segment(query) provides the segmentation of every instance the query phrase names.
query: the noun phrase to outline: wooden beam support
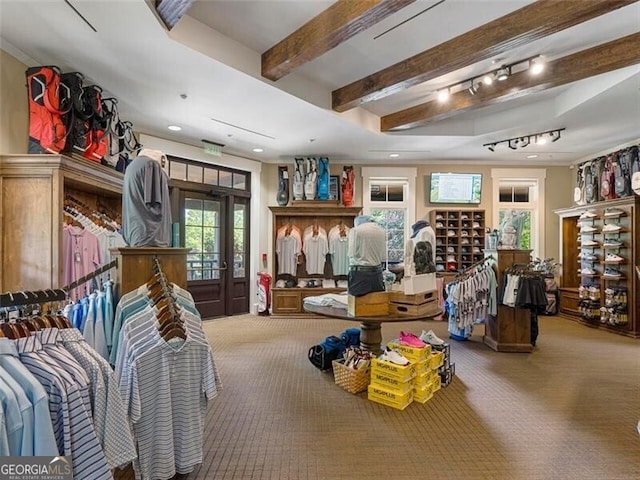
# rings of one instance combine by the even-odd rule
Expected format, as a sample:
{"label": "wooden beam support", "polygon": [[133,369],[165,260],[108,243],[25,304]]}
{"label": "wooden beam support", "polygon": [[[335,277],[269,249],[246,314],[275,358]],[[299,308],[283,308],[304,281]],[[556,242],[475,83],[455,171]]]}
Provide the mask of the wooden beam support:
{"label": "wooden beam support", "polygon": [[633,3],[639,0],[540,0],[467,32],[432,48],[338,89],[332,92],[332,106],[335,111],[342,112],[368,102],[380,99],[405,89],[499,55],[507,51],[553,34],[596,17]]}
{"label": "wooden beam support", "polygon": [[372,26],[415,1],[416,0],[339,0],[281,41],[262,54],[262,76],[274,81],[283,77],[299,66],[320,56],[359,33]]}
{"label": "wooden beam support", "polygon": [[445,119],[464,112],[503,102],[629,66],[640,63],[640,33],[635,33],[561,58],[546,64],[544,71],[535,77],[527,70],[516,73],[503,82],[495,82],[490,86],[482,85],[476,95],[472,95],[465,89],[452,94],[445,104],[435,100],[381,117],[381,131],[386,132],[414,128]]}

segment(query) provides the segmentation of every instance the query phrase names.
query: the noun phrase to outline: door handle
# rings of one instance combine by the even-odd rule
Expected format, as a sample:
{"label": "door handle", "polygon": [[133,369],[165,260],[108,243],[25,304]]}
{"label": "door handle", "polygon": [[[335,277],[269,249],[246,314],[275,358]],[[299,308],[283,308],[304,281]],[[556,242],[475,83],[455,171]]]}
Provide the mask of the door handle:
{"label": "door handle", "polygon": [[224,261],[223,264],[224,265],[220,268],[214,268],[211,270],[222,271],[226,271],[228,268],[226,261]]}

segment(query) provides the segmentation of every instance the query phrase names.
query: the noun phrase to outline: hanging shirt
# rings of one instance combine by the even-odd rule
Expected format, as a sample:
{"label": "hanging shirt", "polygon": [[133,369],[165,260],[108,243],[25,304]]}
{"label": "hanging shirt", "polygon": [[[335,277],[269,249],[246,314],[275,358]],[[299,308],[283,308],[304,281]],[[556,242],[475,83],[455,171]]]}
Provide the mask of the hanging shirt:
{"label": "hanging shirt", "polygon": [[[65,286],[84,276],[94,271],[101,266],[102,260],[100,254],[100,250],[98,239],[86,229],[70,226],[66,226],[63,230],[63,279]],[[75,291],[75,295],[78,296],[90,291],[92,286],[92,281],[89,281],[82,285],[79,285]]]}
{"label": "hanging shirt", "polygon": [[20,455],[22,440],[23,423],[20,408],[16,396],[6,383],[0,377],[0,404],[5,415],[5,433],[8,443],[8,455],[16,456]]}
{"label": "hanging shirt", "polygon": [[299,231],[293,226],[281,228],[278,232],[276,239],[276,253],[278,260],[278,274],[286,274],[295,276],[297,273],[297,267],[298,255],[300,255],[302,247],[302,239]]}
{"label": "hanging shirt", "polygon": [[157,247],[169,247],[171,243],[171,213],[167,173],[163,171],[160,163],[146,156],[138,156],[131,163],[126,170],[123,183],[122,210],[122,224],[124,241],[131,247],[140,247],[144,246]]}
{"label": "hanging shirt", "polygon": [[94,400],[94,422],[96,433],[104,452],[109,468],[123,467],[136,458],[137,454],[124,407],[113,371],[106,360],[87,344],[78,329],[60,329],[59,334],[59,341],[84,369],[91,380],[92,395]]}
{"label": "hanging shirt", "polygon": [[134,428],[139,457],[134,463],[135,473],[145,479],[170,478],[177,473],[183,474],[188,473],[202,461],[203,426],[206,402],[217,394],[211,351],[209,347],[193,339],[187,328],[187,340],[164,341],[156,329],[151,329],[152,343],[142,351],[134,351],[126,377],[120,379],[121,391],[126,408]]}
{"label": "hanging shirt", "polygon": [[[23,364],[19,359],[16,346],[12,340],[0,337],[0,365],[15,381],[21,387],[32,406],[33,411],[32,449],[33,455],[40,456],[57,456],[62,453],[58,449],[49,408],[49,399],[46,391],[43,386]],[[29,435],[28,430],[23,430],[23,435]]]}
{"label": "hanging shirt", "polygon": [[89,416],[84,407],[81,395],[77,386],[69,375],[58,367],[43,351],[41,342],[34,336],[15,340],[21,361],[43,386],[49,395],[49,408],[59,451],[64,455],[71,456],[74,478],[79,480],[110,479],[112,475],[106,463],[105,456],[97,439]]}
{"label": "hanging shirt", "polygon": [[20,409],[20,415],[22,422],[22,435],[19,456],[30,456],[34,455],[33,448],[34,438],[33,440],[34,430],[34,415],[33,406],[26,394],[24,390],[14,378],[2,367],[0,367],[0,377],[12,391],[16,398]]}
{"label": "hanging shirt", "polygon": [[332,267],[334,276],[348,275],[349,266],[348,251],[348,234],[350,229],[345,225],[340,224],[331,228],[329,232],[329,252],[331,256]]}
{"label": "hanging shirt", "polygon": [[319,274],[323,274],[326,260],[326,255],[329,251],[328,246],[328,242],[326,232],[319,231],[315,233],[312,232],[305,234],[303,242],[303,253],[305,254],[306,264],[306,271],[308,275]]}

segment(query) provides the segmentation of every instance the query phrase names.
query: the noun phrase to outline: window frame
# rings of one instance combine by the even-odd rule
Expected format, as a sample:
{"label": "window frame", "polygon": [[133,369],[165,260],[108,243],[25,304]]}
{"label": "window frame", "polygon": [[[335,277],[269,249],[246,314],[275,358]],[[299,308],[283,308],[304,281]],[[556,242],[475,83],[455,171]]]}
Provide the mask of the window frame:
{"label": "window frame", "polygon": [[[495,168],[491,170],[492,184],[492,224],[498,227],[500,211],[510,209],[531,211],[531,227],[532,231],[531,240],[532,256],[541,258],[545,258],[545,249],[546,237],[545,226],[546,222],[545,191],[546,169],[501,169]],[[514,184],[527,182],[534,183],[528,202],[500,202],[500,187],[507,185],[510,181]]]}

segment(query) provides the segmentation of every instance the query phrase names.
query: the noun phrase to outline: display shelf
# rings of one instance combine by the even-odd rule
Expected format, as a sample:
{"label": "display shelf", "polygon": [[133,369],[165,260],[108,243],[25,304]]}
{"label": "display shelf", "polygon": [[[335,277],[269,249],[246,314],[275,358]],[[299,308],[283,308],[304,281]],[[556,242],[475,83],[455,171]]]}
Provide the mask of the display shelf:
{"label": "display shelf", "polygon": [[[117,213],[121,213],[121,202],[123,174],[95,162],[58,155],[1,155],[0,163],[0,291],[12,291],[57,288],[63,285],[62,234],[64,199],[66,193],[70,193],[93,208],[98,202],[108,206]],[[37,259],[37,263],[28,263],[28,259]]]}
{"label": "display shelf", "polygon": [[[640,242],[637,236],[640,229],[640,197],[627,197],[627,198],[595,203],[587,206],[578,206],[554,211],[560,216],[561,225],[560,234],[561,254],[560,263],[566,267],[562,269],[560,281],[560,312],[567,316],[588,325],[633,337],[640,338],[640,298],[637,292],[640,285],[640,279],[633,276],[633,267],[640,262]],[[586,313],[579,308],[576,293],[581,284],[587,287],[597,288],[603,299],[606,288],[625,287],[628,291],[628,319],[622,324],[603,323],[592,312]],[[578,263],[597,271],[597,275],[586,275],[567,267]],[[597,254],[600,260],[594,261],[582,259],[581,254]],[[623,258],[619,261],[608,261],[605,256],[610,253],[614,253]],[[602,231],[606,225],[618,225],[622,228],[617,231]],[[588,225],[597,228],[597,232],[580,232],[580,228]],[[604,273],[607,268],[620,272],[621,276],[609,276]],[[596,213],[594,217],[578,219],[585,211],[592,211]],[[599,245],[584,245],[580,240],[587,241],[593,239]],[[621,210],[615,215],[605,215],[610,208]],[[615,245],[608,242],[620,242]]]}
{"label": "display shelf", "polygon": [[276,251],[277,231],[288,223],[294,223],[302,230],[309,225],[315,224],[325,229],[328,235],[331,228],[341,222],[349,228],[353,227],[355,217],[360,213],[362,207],[347,207],[337,206],[335,201],[326,202],[314,201],[301,201],[292,206],[270,206],[269,208],[272,213],[273,236],[272,249],[273,266],[272,311],[273,315],[304,315],[303,302],[305,297],[322,295],[328,293],[336,293],[345,292],[345,288],[301,287],[281,288],[275,287],[276,282],[281,279],[291,279],[298,283],[299,279],[315,278],[320,279],[336,279],[328,259],[325,264],[324,275],[311,275],[306,272],[305,261],[298,262],[296,275],[279,274]]}
{"label": "display shelf", "polygon": [[448,271],[455,271],[469,267],[484,257],[486,220],[484,210],[462,209],[435,209],[430,212],[430,223],[436,235],[436,250],[434,256],[437,271],[443,272]]}

